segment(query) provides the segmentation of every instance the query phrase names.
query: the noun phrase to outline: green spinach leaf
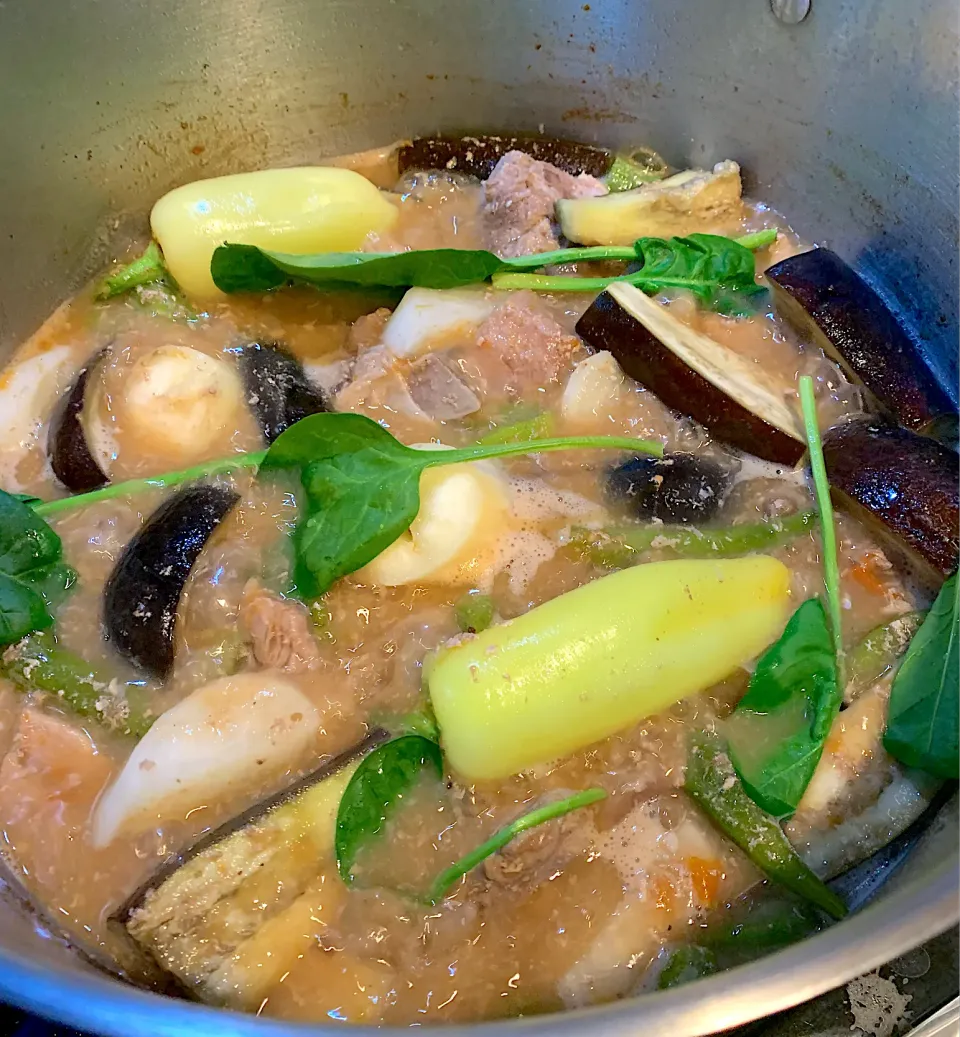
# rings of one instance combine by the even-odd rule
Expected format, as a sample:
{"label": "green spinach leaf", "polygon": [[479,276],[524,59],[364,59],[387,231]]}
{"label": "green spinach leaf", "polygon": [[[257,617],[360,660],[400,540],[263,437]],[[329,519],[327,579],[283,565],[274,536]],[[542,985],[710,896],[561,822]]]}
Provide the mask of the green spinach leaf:
{"label": "green spinach leaf", "polygon": [[413,786],[425,769],[432,770],[438,778],[442,777],[443,765],[440,749],[435,741],[416,734],[407,734],[385,743],[365,757],[350,779],[339,804],[336,822],[335,849],[339,872],[345,883],[353,882],[352,869],[360,847],[379,835],[396,805]]}
{"label": "green spinach leaf", "polygon": [[957,659],[960,642],[960,582],[955,572],[943,585],[933,606],[911,642],[893,684],[884,743],[888,752],[903,763],[946,779],[960,779],[960,756],[958,752],[958,731],[960,727],[960,664]]}
{"label": "green spinach leaf", "polygon": [[662,454],[661,444],[618,437],[577,437],[474,446],[451,450],[416,450],[397,441],[385,428],[363,415],[343,413],[320,413],[308,416],[280,435],[268,450],[262,466],[263,470],[299,467],[307,500],[295,534],[296,560],[295,582],[301,596],[315,597],[325,592],[334,581],[362,567],[408,530],[419,510],[419,477],[426,468],[482,459],[550,450],[589,447]]}
{"label": "green spinach leaf", "polygon": [[426,898],[427,903],[433,905],[440,901],[450,886],[525,831],[606,798],[606,792],[598,787],[582,791],[529,812],[500,829],[481,845],[443,871],[432,884]]}
{"label": "green spinach leaf", "polygon": [[0,645],[13,644],[31,632],[48,628],[53,622],[47,603],[57,600],[75,579],[75,573],[61,562],[62,548],[60,539],[29,505],[9,494],[0,491]]}
{"label": "green spinach leaf", "polygon": [[842,702],[832,641],[824,609],[816,597],[801,604],[787,624],[782,636],[760,657],[747,691],[726,724],[730,758],[747,792],[756,803],[776,818],[792,816],[819,762],[825,741]]}
{"label": "green spinach leaf", "polygon": [[[652,292],[670,288],[688,288],[706,302],[731,298],[731,291],[741,297],[764,291],[755,281],[755,263],[751,249],[767,243],[776,230],[748,236],[749,247],[736,240],[715,235],[699,234],[673,239],[642,238],[632,246],[598,246],[568,249],[505,259],[485,250],[440,249],[387,253],[329,253],[298,255],[268,251],[251,245],[225,244],[216,248],[211,261],[211,275],[217,287],[228,293],[270,291],[293,281],[329,287],[339,285],[448,289],[492,280],[496,288],[529,288],[547,291],[600,291],[615,280],[624,279]],[[601,259],[641,264],[640,269],[621,278],[583,278],[568,275],[549,276],[526,273],[550,265]]]}
{"label": "green spinach leaf", "polygon": [[226,244],[216,248],[211,261],[211,275],[217,287],[227,293],[264,291],[278,288],[291,280],[325,286],[340,284],[359,286],[453,288],[486,281],[496,272],[512,267],[489,250],[435,249],[390,253],[326,253],[299,255],[264,250],[252,245]]}

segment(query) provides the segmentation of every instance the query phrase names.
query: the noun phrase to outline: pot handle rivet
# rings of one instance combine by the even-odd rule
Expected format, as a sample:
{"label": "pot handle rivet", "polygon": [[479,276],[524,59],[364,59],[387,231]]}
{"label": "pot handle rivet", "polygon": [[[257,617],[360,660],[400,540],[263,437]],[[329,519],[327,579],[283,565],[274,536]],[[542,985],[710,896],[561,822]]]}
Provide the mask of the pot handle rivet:
{"label": "pot handle rivet", "polygon": [[810,12],[811,0],[770,0],[770,6],[775,16],[781,21],[787,24],[797,24],[804,20]]}

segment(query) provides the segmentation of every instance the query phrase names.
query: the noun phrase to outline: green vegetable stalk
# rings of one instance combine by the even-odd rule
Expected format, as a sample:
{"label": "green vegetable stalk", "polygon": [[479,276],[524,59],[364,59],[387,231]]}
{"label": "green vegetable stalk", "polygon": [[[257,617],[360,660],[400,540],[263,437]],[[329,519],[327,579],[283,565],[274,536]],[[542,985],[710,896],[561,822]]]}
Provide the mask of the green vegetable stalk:
{"label": "green vegetable stalk", "polygon": [[470,853],[443,871],[432,884],[425,898],[426,902],[431,905],[438,903],[453,884],[525,831],[604,799],[607,793],[601,789],[593,788],[576,793],[564,799],[546,805],[520,817],[501,829]]}
{"label": "green vegetable stalk", "polygon": [[603,180],[610,192],[615,193],[634,189],[643,185],[661,180],[666,174],[666,169],[661,160],[649,153],[647,161],[638,161],[635,153],[626,155],[620,154],[616,155]]}
{"label": "green vegetable stalk", "polygon": [[729,837],[768,877],[821,908],[832,917],[839,919],[846,915],[847,907],[800,859],[777,822],[754,802],[743,789],[721,739],[715,735],[703,732],[693,738],[687,762],[685,790],[721,831]]}
{"label": "green vegetable stalk", "polygon": [[455,606],[455,610],[458,626],[462,632],[475,634],[481,632],[489,627],[493,619],[495,611],[493,600],[489,596],[472,589],[459,599]]}
{"label": "green vegetable stalk", "polygon": [[732,557],[777,547],[811,530],[818,519],[814,512],[802,512],[781,519],[725,527],[701,529],[682,525],[654,525],[634,528],[622,527],[605,530],[590,530],[583,527],[573,527],[569,544],[593,564],[609,568],[624,568],[639,562],[642,554],[653,546],[666,549],[682,557]]}
{"label": "green vegetable stalk", "polygon": [[259,468],[268,451],[258,451],[237,454],[177,471],[144,478],[112,483],[90,492],[49,501],[41,501],[31,505],[35,515],[44,516],[55,515],[102,501],[130,496],[152,489],[165,489],[200,480],[212,476],[249,468]]}
{"label": "green vegetable stalk", "polygon": [[824,583],[837,663],[839,686],[844,687],[844,657],[840,592],[840,578],[835,525],[829,486],[823,454],[815,400],[813,379],[807,374],[799,378],[799,393],[814,485],[816,506],[819,513],[823,551]]}
{"label": "green vegetable stalk", "polygon": [[3,672],[17,687],[26,692],[37,690],[55,695],[78,717],[95,720],[126,735],[141,738],[152,724],[153,718],[147,716],[137,701],[131,701],[133,688],[127,684],[122,699],[112,693],[110,679],[77,655],[59,646],[49,633],[32,635],[8,650],[3,657]]}
{"label": "green vegetable stalk", "polygon": [[660,990],[670,989],[715,973],[720,970],[715,954],[708,948],[694,944],[679,947],[671,951],[663,968],[659,975],[657,985]]}
{"label": "green vegetable stalk", "polygon": [[481,445],[492,445],[510,443],[529,442],[548,437],[554,432],[554,418],[550,412],[543,412],[531,418],[506,425],[499,426],[481,437],[477,443]]}
{"label": "green vegetable stalk", "polygon": [[155,241],[151,241],[143,253],[135,259],[107,276],[100,284],[95,293],[95,300],[102,301],[111,299],[135,288],[163,280],[168,274],[159,246]]}
{"label": "green vegetable stalk", "polygon": [[926,612],[916,611],[907,613],[874,628],[847,654],[847,685],[846,698],[852,699],[872,685],[893,668],[904,653],[924,620]]}

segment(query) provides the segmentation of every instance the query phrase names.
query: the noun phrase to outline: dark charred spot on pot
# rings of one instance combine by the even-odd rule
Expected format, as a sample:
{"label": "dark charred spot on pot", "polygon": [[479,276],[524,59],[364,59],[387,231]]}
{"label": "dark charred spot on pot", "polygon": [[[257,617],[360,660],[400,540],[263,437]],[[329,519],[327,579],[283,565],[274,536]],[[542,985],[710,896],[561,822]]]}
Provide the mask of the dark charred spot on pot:
{"label": "dark charred spot on pot", "polygon": [[267,442],[271,443],[286,429],[308,415],[329,410],[328,403],[322,391],[309,381],[300,361],[278,343],[251,343],[238,350],[239,365],[249,405]]}
{"label": "dark charred spot on pot", "polygon": [[879,296],[843,259],[829,249],[819,248],[783,260],[767,269],[765,275],[771,285],[777,310],[806,337],[811,339],[844,369],[847,375],[867,390],[875,405],[908,428],[916,429],[941,414],[953,412],[953,405],[924,362],[922,353]]}
{"label": "dark charred spot on pot", "polygon": [[104,623],[108,639],[119,654],[150,675],[159,679],[165,678],[173,667],[175,651],[175,630],[178,605],[186,581],[209,536],[240,498],[233,490],[205,486],[181,489],[160,507],[124,550],[106,584],[104,603]]}
{"label": "dark charred spot on pot", "polygon": [[902,428],[864,418],[833,428],[824,436],[823,451],[829,481],[841,504],[858,517],[886,546],[914,565],[930,582],[937,583],[958,568],[958,526],[960,522],[960,496],[957,454],[933,440]]}
{"label": "dark charred spot on pot", "polygon": [[573,175],[588,174],[599,178],[608,172],[613,160],[612,154],[607,150],[572,141],[538,137],[477,135],[473,136],[443,136],[417,139],[399,148],[398,161],[400,175],[412,169],[417,170],[440,169],[468,174],[484,180],[489,177],[500,158],[509,151],[519,150],[535,159],[547,162]]}
{"label": "dark charred spot on pot", "polygon": [[712,461],[687,453],[677,452],[660,459],[647,456],[638,456],[612,469],[608,474],[607,485],[609,496],[626,507],[638,519],[688,524],[707,521],[716,514],[732,482],[732,473]]}
{"label": "dark charred spot on pot", "polygon": [[91,491],[104,485],[109,481],[89,450],[80,418],[89,377],[106,352],[102,351],[93,358],[87,366],[80,371],[73,385],[62,401],[52,420],[49,432],[47,449],[52,470],[59,481],[68,489],[76,493]]}

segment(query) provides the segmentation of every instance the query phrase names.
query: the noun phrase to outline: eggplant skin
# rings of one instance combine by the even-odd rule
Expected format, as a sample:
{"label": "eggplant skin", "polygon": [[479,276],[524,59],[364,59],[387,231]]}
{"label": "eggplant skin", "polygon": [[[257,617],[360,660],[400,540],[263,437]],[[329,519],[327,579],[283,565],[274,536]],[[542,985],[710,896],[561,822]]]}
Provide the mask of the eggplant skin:
{"label": "eggplant skin", "polygon": [[627,507],[634,517],[647,520],[686,524],[707,521],[715,516],[732,483],[732,473],[710,460],[686,452],[678,452],[659,458],[646,456],[634,458],[612,469],[607,476],[607,489],[610,496]]}
{"label": "eggplant skin", "polygon": [[518,150],[536,159],[547,162],[572,175],[588,174],[597,177],[605,176],[613,161],[613,155],[606,150],[576,142],[547,138],[519,136],[462,135],[419,138],[400,147],[398,154],[399,173],[435,169],[456,171],[486,180],[491,174],[499,159],[509,151]]}
{"label": "eggplant skin", "polygon": [[958,567],[960,509],[957,454],[935,441],[905,429],[869,419],[858,419],[830,430],[823,438],[823,451],[829,483],[842,504],[866,522],[868,527],[894,542],[931,575],[946,578]]}
{"label": "eggplant skin", "polygon": [[[303,936],[303,920],[296,904],[333,864],[336,815],[339,799],[359,759],[391,737],[385,730],[374,729],[357,745],[325,763],[316,770],[205,835],[187,849],[169,856],[140,888],[109,917],[110,931],[144,971],[158,972],[182,994],[208,1003],[240,1009],[255,1008],[263,996],[249,970],[249,957],[280,955],[279,968],[286,969],[286,958],[296,959]],[[268,927],[267,946],[256,947],[262,927]]]}
{"label": "eggplant skin", "polygon": [[277,343],[250,343],[239,350],[238,360],[249,404],[267,442],[271,443],[286,429],[308,415],[330,410],[328,403],[322,392],[310,383],[299,360]]}
{"label": "eggplant skin", "polygon": [[106,584],[104,598],[104,625],[108,639],[121,655],[151,676],[162,679],[168,675],[174,664],[176,615],[180,597],[187,578],[209,536],[240,498],[234,491],[210,486],[181,489],[163,504],[125,548]]}
{"label": "eggplant skin", "polygon": [[953,404],[927,367],[920,352],[877,293],[837,254],[826,248],[818,248],[781,261],[764,272],[772,287],[777,310],[804,335],[810,338],[845,369],[846,373],[866,388],[881,409],[906,428],[917,429],[938,415],[954,411]]}
{"label": "eggplant skin", "polygon": [[707,428],[714,437],[741,450],[779,464],[794,466],[806,449],[803,444],[742,406],[681,360],[605,291],[598,296],[576,324],[576,331],[595,351],[608,350],[625,372],[650,390],[668,407],[695,420]]}
{"label": "eggplant skin", "polygon": [[66,395],[51,424],[48,439],[48,454],[53,472],[59,481],[68,489],[76,493],[88,492],[106,484],[108,479],[89,450],[80,417],[84,402],[86,387],[89,377],[103,354],[101,353],[79,373],[71,389]]}

